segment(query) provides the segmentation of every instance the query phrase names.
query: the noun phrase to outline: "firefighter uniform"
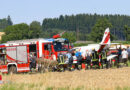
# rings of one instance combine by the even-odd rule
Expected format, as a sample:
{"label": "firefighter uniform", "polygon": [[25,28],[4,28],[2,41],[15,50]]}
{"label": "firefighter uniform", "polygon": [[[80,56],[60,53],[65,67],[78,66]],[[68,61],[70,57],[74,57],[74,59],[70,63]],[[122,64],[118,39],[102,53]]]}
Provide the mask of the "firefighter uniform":
{"label": "firefighter uniform", "polygon": [[89,69],[91,65],[92,56],[92,53],[90,51],[86,51],[86,66],[85,64],[86,68],[88,67]]}
{"label": "firefighter uniform", "polygon": [[58,62],[60,71],[64,71],[65,58],[65,55],[61,54],[59,54],[58,57]]}
{"label": "firefighter uniform", "polygon": [[92,57],[92,65],[95,65],[99,66],[100,62],[99,64],[99,53],[97,51],[93,50]]}

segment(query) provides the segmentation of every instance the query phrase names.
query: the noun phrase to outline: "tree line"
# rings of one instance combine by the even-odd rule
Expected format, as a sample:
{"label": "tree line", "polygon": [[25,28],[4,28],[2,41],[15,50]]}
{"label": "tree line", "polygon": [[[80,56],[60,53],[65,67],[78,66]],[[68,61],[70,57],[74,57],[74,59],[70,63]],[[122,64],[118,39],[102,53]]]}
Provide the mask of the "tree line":
{"label": "tree line", "polygon": [[115,40],[125,40],[130,41],[130,16],[124,15],[107,15],[89,14],[79,14],[75,15],[64,15],[66,16],[61,15],[57,18],[45,18],[42,23],[42,25],[40,22],[36,21],[32,21],[29,25],[25,23],[22,23],[13,25],[13,23],[10,16],[6,17],[8,18],[0,19],[0,31],[4,31],[5,33],[6,34],[2,36],[2,41],[0,42],[4,42],[12,40],[28,39],[35,38],[50,38],[54,35],[61,32],[66,31],[66,33],[62,36],[66,38],[67,38],[72,42],[74,42],[78,40],[89,40],[97,42],[101,41],[104,30],[108,27],[110,28],[111,34],[111,38]]}
{"label": "tree line", "polygon": [[109,23],[113,24],[112,25],[110,29],[112,34],[114,35],[115,39],[120,40],[125,40],[124,26],[127,25],[129,28],[130,26],[130,16],[124,15],[105,15],[89,14],[79,14],[77,15],[69,15],[71,16],[65,15],[66,16],[61,15],[57,18],[47,18],[43,20],[42,27],[43,30],[52,30],[56,28],[61,29],[68,31],[74,31],[78,33],[78,35],[77,35],[79,40],[89,40],[93,39],[89,37],[91,32],[93,29],[93,28],[97,21],[99,21],[101,19],[106,19]]}
{"label": "tree line", "polygon": [[9,16],[6,18],[0,19],[0,31],[2,31],[8,26],[13,25],[13,23],[10,16]]}

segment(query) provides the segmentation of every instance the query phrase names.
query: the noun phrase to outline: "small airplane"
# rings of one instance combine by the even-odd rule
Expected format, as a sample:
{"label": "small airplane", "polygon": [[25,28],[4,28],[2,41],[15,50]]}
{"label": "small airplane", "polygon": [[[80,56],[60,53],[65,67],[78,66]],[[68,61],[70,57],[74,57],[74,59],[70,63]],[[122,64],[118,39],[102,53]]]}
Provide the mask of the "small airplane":
{"label": "small airplane", "polygon": [[[110,45],[115,44],[119,44],[117,43],[111,43],[110,38],[110,32],[109,28],[106,28],[105,32],[104,33],[103,38],[101,42],[102,43],[96,44],[90,44],[87,46],[75,47],[75,49],[77,49],[80,53],[81,51],[83,58],[87,51],[88,52],[92,52],[90,51],[94,50],[100,53],[102,50],[103,52],[103,48],[104,49],[110,48]],[[116,57],[118,56],[116,55],[112,55],[112,54],[108,56],[107,57],[107,61],[111,60]]]}
{"label": "small airplane", "polygon": [[104,33],[103,39],[102,39],[101,43],[97,44],[90,44],[87,46],[76,47],[74,48],[79,50],[79,52],[83,53],[81,52],[91,51],[95,49],[95,51],[100,52],[105,48],[108,48],[110,45],[110,32],[109,28],[107,28]]}

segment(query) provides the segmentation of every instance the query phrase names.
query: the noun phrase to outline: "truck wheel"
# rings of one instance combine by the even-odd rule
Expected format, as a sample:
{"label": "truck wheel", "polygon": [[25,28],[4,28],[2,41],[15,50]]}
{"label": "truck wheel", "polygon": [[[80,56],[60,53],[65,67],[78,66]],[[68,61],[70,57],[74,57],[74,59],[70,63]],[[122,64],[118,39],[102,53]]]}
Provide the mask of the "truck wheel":
{"label": "truck wheel", "polygon": [[17,70],[15,66],[11,66],[9,69],[8,73],[10,74],[13,73],[17,73]]}

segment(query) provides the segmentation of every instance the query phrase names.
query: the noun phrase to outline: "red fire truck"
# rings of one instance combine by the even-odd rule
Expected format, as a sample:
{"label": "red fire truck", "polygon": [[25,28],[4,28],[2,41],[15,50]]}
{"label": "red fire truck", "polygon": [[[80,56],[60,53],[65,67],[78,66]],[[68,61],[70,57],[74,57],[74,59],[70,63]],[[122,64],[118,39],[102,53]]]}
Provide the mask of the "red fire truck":
{"label": "red fire truck", "polygon": [[[59,53],[66,53],[69,48],[69,41],[67,39],[61,38],[53,39],[55,38],[47,39],[39,38],[41,39],[30,39],[24,40],[10,41],[6,42],[8,43],[0,44],[0,68],[1,72],[5,73],[16,72],[29,72],[30,70],[30,53],[35,53],[37,58],[40,58],[44,56],[44,58],[48,59],[49,58],[53,59],[51,60],[56,60]],[[38,70],[38,65],[36,65],[36,69]]]}

